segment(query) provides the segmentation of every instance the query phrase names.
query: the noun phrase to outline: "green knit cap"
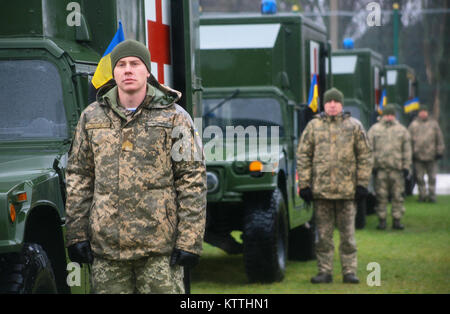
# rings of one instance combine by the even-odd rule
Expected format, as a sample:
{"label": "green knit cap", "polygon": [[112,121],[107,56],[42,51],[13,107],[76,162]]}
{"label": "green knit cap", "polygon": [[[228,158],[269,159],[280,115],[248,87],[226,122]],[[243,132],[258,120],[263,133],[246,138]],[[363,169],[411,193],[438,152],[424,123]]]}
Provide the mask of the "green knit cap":
{"label": "green knit cap", "polygon": [[115,47],[111,53],[111,67],[113,72],[116,65],[119,60],[125,57],[136,57],[140,58],[147,68],[148,72],[151,73],[151,62],[149,49],[143,44],[135,40],[130,39],[125,41],[124,41],[119,44]]}
{"label": "green knit cap", "polygon": [[419,110],[420,111],[424,110],[425,111],[429,111],[430,109],[428,105],[426,104],[422,104],[421,102]]}
{"label": "green knit cap", "polygon": [[324,95],[324,103],[330,102],[332,100],[339,102],[343,105],[344,103],[344,97],[342,92],[335,88],[330,88],[332,89],[327,90]]}
{"label": "green knit cap", "polygon": [[388,104],[383,108],[382,113],[383,117],[385,115],[394,115],[396,114],[395,105],[391,104]]}

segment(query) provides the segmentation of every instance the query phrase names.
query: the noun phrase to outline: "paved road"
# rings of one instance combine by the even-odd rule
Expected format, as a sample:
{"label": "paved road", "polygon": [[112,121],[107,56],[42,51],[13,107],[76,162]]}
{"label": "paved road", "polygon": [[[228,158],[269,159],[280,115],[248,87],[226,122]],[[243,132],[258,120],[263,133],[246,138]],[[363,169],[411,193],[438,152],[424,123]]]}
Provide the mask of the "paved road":
{"label": "paved road", "polygon": [[[437,176],[436,189],[436,194],[443,195],[450,195],[450,174],[438,174]],[[413,193],[414,195],[418,195],[417,184],[414,188]]]}

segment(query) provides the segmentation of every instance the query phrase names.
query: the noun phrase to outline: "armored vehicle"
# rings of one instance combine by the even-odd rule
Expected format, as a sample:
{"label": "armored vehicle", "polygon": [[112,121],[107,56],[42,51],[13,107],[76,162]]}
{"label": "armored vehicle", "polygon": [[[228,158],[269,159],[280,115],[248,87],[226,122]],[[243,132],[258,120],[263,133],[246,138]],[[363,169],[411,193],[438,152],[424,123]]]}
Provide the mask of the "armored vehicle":
{"label": "armored vehicle", "polygon": [[72,286],[68,285],[73,268],[69,267],[64,242],[65,220],[65,171],[72,135],[81,111],[88,105],[89,84],[98,63],[116,32],[121,20],[126,40],[132,38],[147,44],[152,54],[152,72],[159,81],[183,92],[182,103],[191,114],[201,109],[195,54],[198,25],[194,13],[198,11],[198,1],[184,1],[103,0],[90,1],[48,0],[25,0],[9,1],[1,0],[0,23],[0,163],[0,292],[27,293],[54,293],[87,292],[86,275],[80,274],[81,282]]}
{"label": "armored vehicle", "polygon": [[204,88],[202,129],[207,166],[208,190],[207,221],[205,241],[230,253],[243,253],[246,274],[251,282],[268,282],[279,281],[284,278],[287,257],[304,260],[314,257],[314,230],[312,222],[313,210],[299,198],[295,155],[300,136],[311,114],[307,105],[311,83],[317,78],[319,100],[323,93],[331,84],[331,77],[325,74],[327,58],[330,49],[325,28],[317,25],[299,14],[266,14],[202,15],[200,21],[200,39],[202,84]]}

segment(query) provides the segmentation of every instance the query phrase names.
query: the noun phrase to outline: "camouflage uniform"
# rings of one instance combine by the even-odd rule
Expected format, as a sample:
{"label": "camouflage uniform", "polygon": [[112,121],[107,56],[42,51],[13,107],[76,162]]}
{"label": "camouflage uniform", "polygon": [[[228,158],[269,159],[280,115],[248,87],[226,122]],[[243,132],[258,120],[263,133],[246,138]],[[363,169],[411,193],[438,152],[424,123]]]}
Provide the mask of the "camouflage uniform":
{"label": "camouflage uniform", "polygon": [[408,129],[411,135],[412,140],[414,165],[419,193],[419,198],[423,201],[426,197],[426,189],[424,177],[425,173],[427,173],[428,179],[428,194],[431,200],[435,200],[435,191],[437,167],[436,157],[443,155],[445,147],[442,132],[438,124],[434,119],[428,118],[425,121],[417,117],[410,125]]}
{"label": "camouflage uniform", "polygon": [[356,243],[354,237],[354,222],[356,211],[354,202],[356,186],[368,187],[371,170],[371,154],[367,138],[362,124],[347,113],[332,117],[323,113],[308,123],[302,135],[297,152],[297,165],[300,189],[310,187],[313,193],[316,222],[319,238],[316,248],[319,269],[319,273],[331,273],[334,253],[333,233],[335,221],[340,232],[340,255],[343,274],[356,273],[357,265],[356,250]]}
{"label": "camouflage uniform", "polygon": [[192,119],[176,102],[180,97],[180,93],[161,85],[148,85],[146,97],[134,114],[126,116],[118,102],[117,86],[103,88],[98,92],[97,100],[84,110],[79,120],[70,153],[67,171],[67,246],[83,241],[89,241],[96,258],[113,261],[131,261],[144,260],[154,256],[163,256],[168,259],[174,247],[197,255],[201,253],[204,230],[206,203],[206,169],[200,140],[194,131]]}
{"label": "camouflage uniform", "polygon": [[378,203],[376,211],[379,218],[385,221],[387,214],[387,207],[389,195],[391,195],[392,206],[392,210],[391,214],[394,219],[401,219],[405,211],[404,206],[404,198],[405,180],[403,170],[405,169],[409,171],[411,167],[411,161],[412,155],[410,137],[406,128],[397,121],[387,121],[383,120],[373,125],[368,132],[369,141],[372,149],[374,161],[373,168],[376,169],[375,184],[375,191]]}

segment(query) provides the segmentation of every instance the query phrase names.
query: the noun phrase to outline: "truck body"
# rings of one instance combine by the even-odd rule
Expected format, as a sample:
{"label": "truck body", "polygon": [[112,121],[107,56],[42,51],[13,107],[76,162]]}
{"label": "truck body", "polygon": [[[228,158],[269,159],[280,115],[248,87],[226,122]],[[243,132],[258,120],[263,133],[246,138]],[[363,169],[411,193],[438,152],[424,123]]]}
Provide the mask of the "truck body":
{"label": "truck body", "polygon": [[336,88],[343,92],[344,96],[344,111],[349,111],[351,115],[361,121],[367,131],[376,120],[375,114],[380,100],[381,94],[383,70],[382,56],[371,49],[364,48],[362,49],[338,50],[332,52],[332,67],[333,83]]}
{"label": "truck body", "polygon": [[384,85],[386,90],[387,102],[395,105],[397,113],[397,118],[401,123],[407,127],[414,117],[416,112],[405,113],[404,108],[404,104],[409,100],[418,96],[418,85],[415,72],[410,66],[403,64],[396,65],[385,65],[385,80]]}
{"label": "truck body", "polygon": [[162,83],[179,90],[184,94],[180,104],[192,114],[201,111],[198,69],[198,58],[194,57],[198,48],[198,1],[186,1],[100,0],[96,1],[40,0],[21,0],[13,2],[2,1],[0,24],[0,75],[2,83],[0,89],[0,291],[22,293],[39,292],[87,292],[85,276],[81,275],[83,283],[68,287],[69,275],[77,276],[69,266],[64,243],[65,221],[65,169],[72,136],[81,112],[88,104],[89,86],[97,65],[116,32],[121,20],[126,39],[135,39],[148,45],[152,58],[152,73]]}
{"label": "truck body", "polygon": [[[203,90],[203,115],[202,126],[208,178],[206,241],[231,253],[243,253],[246,271],[250,281],[278,281],[284,278],[285,260],[287,256],[299,259],[307,259],[313,256],[312,240],[314,231],[311,225],[312,211],[299,197],[296,170],[296,150],[302,132],[311,113],[307,106],[310,88],[314,75],[318,77],[319,109],[322,94],[331,84],[331,77],[324,74],[329,50],[326,31],[300,14],[264,14],[202,15],[200,25],[201,69]],[[242,243],[234,239],[229,233],[236,230],[242,231]]]}

